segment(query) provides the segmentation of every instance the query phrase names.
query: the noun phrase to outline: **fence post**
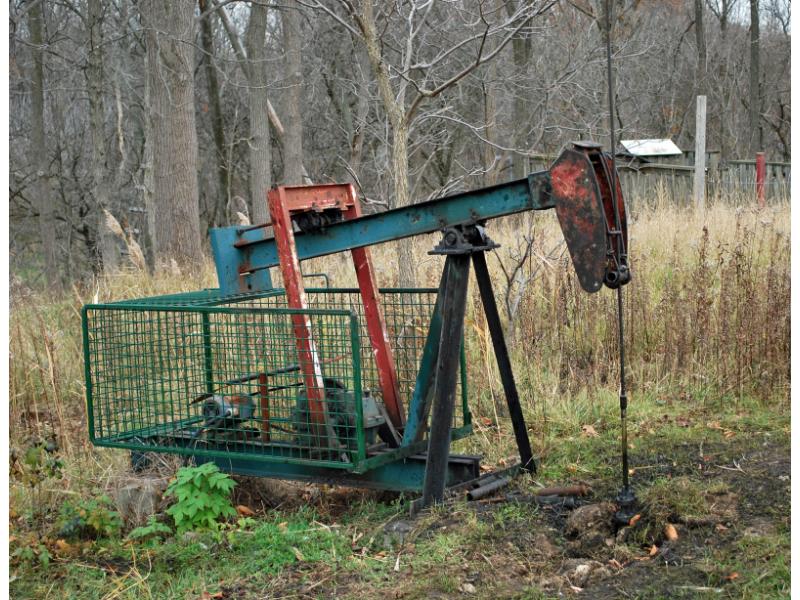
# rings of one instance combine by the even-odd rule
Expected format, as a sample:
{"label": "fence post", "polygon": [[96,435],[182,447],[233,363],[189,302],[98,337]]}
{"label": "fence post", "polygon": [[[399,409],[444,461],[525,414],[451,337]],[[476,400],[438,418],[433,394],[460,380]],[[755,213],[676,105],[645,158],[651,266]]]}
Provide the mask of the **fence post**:
{"label": "fence post", "polygon": [[765,208],[765,190],[766,168],[765,152],[756,152],[756,190],[757,200],[759,208]]}
{"label": "fence post", "polygon": [[696,116],[695,153],[694,170],[694,201],[697,209],[704,209],[705,205],[705,177],[706,155],[706,95],[697,95]]}

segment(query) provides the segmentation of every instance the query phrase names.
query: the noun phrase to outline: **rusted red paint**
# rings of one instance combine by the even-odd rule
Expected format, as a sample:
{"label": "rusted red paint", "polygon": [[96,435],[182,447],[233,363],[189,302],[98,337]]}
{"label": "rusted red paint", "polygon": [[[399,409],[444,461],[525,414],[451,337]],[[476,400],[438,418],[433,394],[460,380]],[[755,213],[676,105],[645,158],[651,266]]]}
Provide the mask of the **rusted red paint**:
{"label": "rusted red paint", "polygon": [[[592,158],[602,197],[609,232],[616,228],[615,201],[618,208],[624,247],[626,250],[628,244],[626,210],[618,175],[612,164],[610,156],[606,153],[601,153]],[[617,248],[616,237],[613,240],[614,250],[621,253],[623,248]],[[613,179],[615,192],[613,197],[611,193],[612,186],[610,180]]]}
{"label": "rusted red paint", "polygon": [[259,391],[261,414],[261,424],[262,430],[261,437],[262,441],[266,443],[270,441],[270,417],[268,381],[266,373],[260,372],[258,376]]}
{"label": "rusted red paint", "polygon": [[[375,358],[384,404],[395,428],[402,428],[405,423],[405,415],[399,391],[394,357],[389,341],[387,328],[381,307],[380,295],[374,274],[370,252],[368,248],[359,248],[351,250],[365,314],[367,328]],[[349,208],[344,213],[344,219],[349,219],[361,217],[361,208],[353,186],[349,185]]]}
{"label": "rusted red paint", "polygon": [[576,156],[571,155],[562,160],[557,161],[550,170],[552,187],[555,195],[564,198],[587,200],[592,191],[586,187],[586,171],[584,163]]}
{"label": "rusted red paint", "polygon": [[765,192],[766,170],[766,161],[764,152],[756,152],[756,184],[757,200],[759,208],[764,208],[765,204]]}
{"label": "rusted red paint", "polygon": [[[595,292],[601,289],[605,274],[614,275],[623,285],[630,280],[629,275],[625,278],[620,271],[623,266],[627,267],[628,241],[626,211],[619,178],[610,155],[604,153],[599,145],[588,143],[576,142],[573,147],[562,152],[550,169],[552,190],[558,216],[581,286],[588,292]],[[617,212],[619,216],[619,231],[617,227]],[[610,278],[606,283],[613,288]]]}
{"label": "rusted red paint", "polygon": [[[285,199],[284,188],[280,186],[269,191],[267,197],[280,264],[288,306],[297,309],[306,309],[308,305],[298,258],[290,214]],[[318,353],[312,333],[310,318],[307,314],[292,314],[291,318],[293,323],[294,334],[300,368],[303,375],[311,422],[319,427],[314,427],[316,436],[321,438],[325,435],[328,424],[323,377]]]}
{"label": "rusted red paint", "polygon": [[591,293],[600,291],[605,271],[606,249],[606,230],[600,194],[592,165],[585,153],[579,150],[567,149],[558,158],[550,169],[552,192],[558,218],[580,283],[583,289]]}
{"label": "rusted red paint", "polygon": [[[345,220],[361,217],[361,208],[353,184],[330,184],[310,186],[280,186],[268,192],[268,200],[279,259],[289,306],[293,308],[307,308],[307,303],[295,245],[291,219],[292,215],[304,212],[340,209]],[[351,250],[365,313],[367,329],[376,363],[383,400],[390,418],[397,429],[405,424],[405,416],[399,392],[395,363],[381,306],[380,295],[374,274],[370,252],[366,247]],[[324,393],[317,398],[310,393],[315,381],[321,382],[321,376],[310,327],[302,321],[308,317],[294,314],[295,331],[309,398],[309,405],[313,415],[315,409],[312,402],[319,402],[324,409]]]}

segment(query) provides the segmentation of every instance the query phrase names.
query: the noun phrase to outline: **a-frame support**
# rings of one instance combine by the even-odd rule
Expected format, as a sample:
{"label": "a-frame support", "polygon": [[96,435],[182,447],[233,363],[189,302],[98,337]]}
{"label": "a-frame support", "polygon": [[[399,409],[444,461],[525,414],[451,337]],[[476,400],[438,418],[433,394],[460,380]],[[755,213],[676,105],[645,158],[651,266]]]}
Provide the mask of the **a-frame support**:
{"label": "a-frame support", "polygon": [[484,253],[497,247],[485,234],[481,226],[460,226],[444,230],[443,241],[430,253],[447,255],[439,288],[439,293],[425,348],[403,442],[408,444],[422,437],[428,412],[432,412],[428,441],[427,463],[423,488],[422,507],[441,501],[444,497],[450,446],[450,432],[454,413],[459,348],[461,344],[471,261],[474,265],[476,278],[490,331],[518,448],[522,471],[534,473],[536,468],[513,374]]}

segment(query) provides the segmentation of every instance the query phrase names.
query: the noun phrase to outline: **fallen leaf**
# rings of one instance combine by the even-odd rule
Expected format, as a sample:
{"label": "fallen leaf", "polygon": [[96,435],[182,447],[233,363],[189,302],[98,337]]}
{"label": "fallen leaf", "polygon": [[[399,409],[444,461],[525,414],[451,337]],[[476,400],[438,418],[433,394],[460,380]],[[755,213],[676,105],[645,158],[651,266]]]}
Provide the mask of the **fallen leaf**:
{"label": "fallen leaf", "polygon": [[480,417],[480,420],[483,425],[487,427],[490,427],[494,425],[493,421],[490,418],[486,417]]}
{"label": "fallen leaf", "polygon": [[282,522],[277,525],[277,526],[280,531],[285,532],[288,530],[288,522]]}
{"label": "fallen leaf", "polygon": [[621,563],[615,559],[611,558],[608,562],[609,565],[618,570],[621,570],[623,567]]}
{"label": "fallen leaf", "polygon": [[635,525],[641,518],[641,514],[637,514],[630,518],[628,525],[631,526]]}
{"label": "fallen leaf", "polygon": [[658,552],[659,549],[658,548],[656,545],[652,545],[650,549],[649,550],[648,555],[651,557],[655,556]]}
{"label": "fallen leaf", "polygon": [[732,573],[726,576],[725,579],[729,581],[732,581],[738,578],[739,578],[739,576],[738,572],[732,572]]}
{"label": "fallen leaf", "polygon": [[55,543],[56,551],[61,554],[69,554],[76,550],[74,546],[70,544],[63,539],[58,539]]}
{"label": "fallen leaf", "polygon": [[723,429],[719,421],[710,421],[712,422],[707,422],[707,427],[711,429],[719,430]]}
{"label": "fallen leaf", "polygon": [[735,432],[730,430],[725,430],[727,431],[724,431],[723,435],[726,439],[730,439],[734,437],[735,436]]}
{"label": "fallen leaf", "polygon": [[597,437],[600,435],[596,431],[592,425],[583,425],[581,428],[583,437]]}
{"label": "fallen leaf", "polygon": [[295,556],[298,561],[303,562],[305,561],[305,558],[303,554],[298,548],[292,546],[292,550]]}
{"label": "fallen leaf", "polygon": [[254,511],[245,505],[236,505],[236,509],[239,515],[247,517],[251,517],[255,515]]}
{"label": "fallen leaf", "polygon": [[673,524],[667,523],[664,529],[664,534],[667,540],[674,541],[678,539],[678,534],[677,530]]}

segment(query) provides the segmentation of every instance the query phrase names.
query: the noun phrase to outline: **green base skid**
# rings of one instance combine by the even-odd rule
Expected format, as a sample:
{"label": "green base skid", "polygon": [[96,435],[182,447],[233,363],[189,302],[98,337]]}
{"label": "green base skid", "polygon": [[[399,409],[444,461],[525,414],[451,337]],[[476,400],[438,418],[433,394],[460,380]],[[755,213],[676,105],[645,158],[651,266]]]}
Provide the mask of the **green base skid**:
{"label": "green base skid", "polygon": [[[213,462],[224,472],[241,475],[282,479],[403,492],[421,492],[424,480],[426,464],[426,454],[417,454],[407,458],[383,464],[362,474],[344,473],[341,470],[285,463],[269,463],[229,457],[221,458],[201,458],[197,460],[198,464]],[[480,456],[451,455],[448,463],[447,486],[455,486],[477,478],[480,474]]]}

